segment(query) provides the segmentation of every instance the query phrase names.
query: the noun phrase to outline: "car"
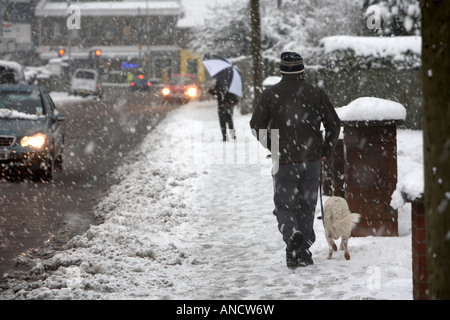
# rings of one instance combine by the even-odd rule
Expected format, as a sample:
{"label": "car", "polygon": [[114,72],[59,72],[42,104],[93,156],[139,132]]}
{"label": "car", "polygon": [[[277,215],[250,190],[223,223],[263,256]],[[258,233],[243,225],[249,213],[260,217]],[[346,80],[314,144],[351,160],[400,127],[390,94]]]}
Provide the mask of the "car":
{"label": "car", "polygon": [[151,88],[152,84],[152,83],[148,77],[141,73],[138,74],[133,76],[132,80],[130,82],[130,86],[132,90],[148,90]]}
{"label": "car", "polygon": [[38,180],[44,180],[49,181],[53,179],[55,170],[62,169],[64,142],[64,125],[65,115],[59,112],[55,106],[49,94],[42,87],[33,85],[9,84],[0,86],[0,168],[2,177],[10,177],[14,173],[28,173]]}
{"label": "car", "polygon": [[173,74],[169,80],[167,85],[164,86],[161,92],[164,100],[168,101],[187,102],[193,99],[199,98],[201,93],[201,88],[196,79],[195,75],[191,74],[184,74]]}
{"label": "car", "polygon": [[69,94],[77,95],[86,96],[92,95],[101,98],[103,93],[102,87],[99,83],[99,74],[96,70],[92,69],[85,69],[79,68],[81,69],[76,69],[72,77],[70,85]]}

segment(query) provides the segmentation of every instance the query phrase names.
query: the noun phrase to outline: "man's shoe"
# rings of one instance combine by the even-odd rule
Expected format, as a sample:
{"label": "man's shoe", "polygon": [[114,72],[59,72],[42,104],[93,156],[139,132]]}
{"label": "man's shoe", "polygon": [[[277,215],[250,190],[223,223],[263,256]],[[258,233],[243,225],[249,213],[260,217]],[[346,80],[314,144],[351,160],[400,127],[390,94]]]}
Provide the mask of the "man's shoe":
{"label": "man's shoe", "polygon": [[297,268],[299,260],[300,256],[300,248],[303,242],[303,234],[299,231],[295,231],[292,235],[287,246],[286,251],[286,259],[287,267],[291,269]]}
{"label": "man's shoe", "polygon": [[300,267],[305,267],[309,265],[313,265],[314,263],[312,258],[300,258],[297,262],[297,266]]}
{"label": "man's shoe", "polygon": [[313,265],[314,263],[311,252],[307,249],[305,249],[300,252],[300,256],[297,262],[297,266],[300,267],[305,267],[309,265]]}
{"label": "man's shoe", "polygon": [[294,269],[297,267],[298,261],[295,252],[286,250],[286,259],[287,267],[290,269]]}

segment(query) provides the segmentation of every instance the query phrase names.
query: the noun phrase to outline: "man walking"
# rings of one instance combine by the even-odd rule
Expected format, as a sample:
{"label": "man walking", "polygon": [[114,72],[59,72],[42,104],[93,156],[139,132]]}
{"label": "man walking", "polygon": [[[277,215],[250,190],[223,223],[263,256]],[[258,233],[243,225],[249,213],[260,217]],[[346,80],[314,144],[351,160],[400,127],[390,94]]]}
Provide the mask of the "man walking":
{"label": "man walking", "polygon": [[[338,139],[340,131],[340,121],[331,102],[323,90],[313,86],[304,79],[304,66],[302,57],[296,52],[283,52],[281,56],[280,71],[283,79],[277,84],[263,91],[259,99],[251,119],[250,125],[259,140],[263,141],[263,137],[259,135],[260,130],[278,130],[279,142],[277,155],[279,162],[278,170],[273,172],[275,215],[278,222],[278,227],[286,244],[286,260],[288,268],[294,268],[313,264],[312,253],[308,250],[315,240],[315,234],[313,228],[315,209],[317,201],[321,167],[321,161],[331,156]],[[321,131],[321,123],[325,129],[325,140]]]}
{"label": "man walking", "polygon": [[228,88],[224,86],[217,81],[215,86],[213,88],[209,89],[209,93],[217,98],[218,104],[218,108],[219,122],[221,129],[223,141],[227,141],[227,125],[230,132],[233,138],[235,138],[234,126],[233,119],[233,110],[239,101],[239,98],[235,95],[228,92]]}

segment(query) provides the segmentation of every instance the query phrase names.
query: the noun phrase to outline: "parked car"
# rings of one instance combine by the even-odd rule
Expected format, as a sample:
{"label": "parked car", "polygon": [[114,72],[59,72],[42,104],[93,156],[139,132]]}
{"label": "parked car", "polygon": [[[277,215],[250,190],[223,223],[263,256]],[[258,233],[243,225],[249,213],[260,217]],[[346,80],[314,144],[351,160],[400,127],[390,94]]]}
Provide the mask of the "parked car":
{"label": "parked car", "polygon": [[53,179],[53,174],[56,169],[62,169],[62,159],[64,144],[64,133],[63,122],[65,118],[64,114],[58,112],[49,94],[41,87],[33,85],[0,85],[0,169],[3,177],[7,172],[22,171],[30,173],[37,179],[49,180]]}
{"label": "parked car", "polygon": [[151,89],[152,83],[148,77],[141,73],[138,74],[133,76],[132,80],[130,82],[130,86],[132,90],[147,90]]}
{"label": "parked car", "polygon": [[0,60],[0,84],[25,84],[26,82],[24,71],[24,69],[21,64],[12,61]]}
{"label": "parked car", "polygon": [[103,92],[101,85],[99,83],[99,75],[97,71],[92,69],[76,69],[72,77],[70,85],[69,94],[87,96],[92,95],[97,96],[101,99]]}
{"label": "parked car", "polygon": [[167,85],[163,87],[161,92],[164,100],[169,101],[186,102],[193,99],[199,98],[201,94],[201,88],[196,79],[195,75],[191,74],[173,74],[169,80]]}

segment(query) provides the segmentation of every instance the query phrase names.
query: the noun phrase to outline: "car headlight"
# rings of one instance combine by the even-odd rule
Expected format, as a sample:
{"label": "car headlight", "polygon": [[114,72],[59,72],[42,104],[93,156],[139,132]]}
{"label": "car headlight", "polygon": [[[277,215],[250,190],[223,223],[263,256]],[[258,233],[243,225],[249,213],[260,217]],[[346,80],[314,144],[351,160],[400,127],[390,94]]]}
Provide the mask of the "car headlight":
{"label": "car headlight", "polygon": [[26,136],[21,139],[21,143],[20,141],[22,147],[28,147],[28,146],[36,148],[40,148],[44,145],[46,141],[46,137],[44,134],[40,133],[37,133],[31,136]]}
{"label": "car headlight", "polygon": [[170,94],[170,90],[168,88],[164,88],[162,91],[162,94],[166,96]]}
{"label": "car headlight", "polygon": [[197,89],[194,87],[190,87],[187,91],[186,93],[188,96],[193,98],[196,97],[197,93]]}

